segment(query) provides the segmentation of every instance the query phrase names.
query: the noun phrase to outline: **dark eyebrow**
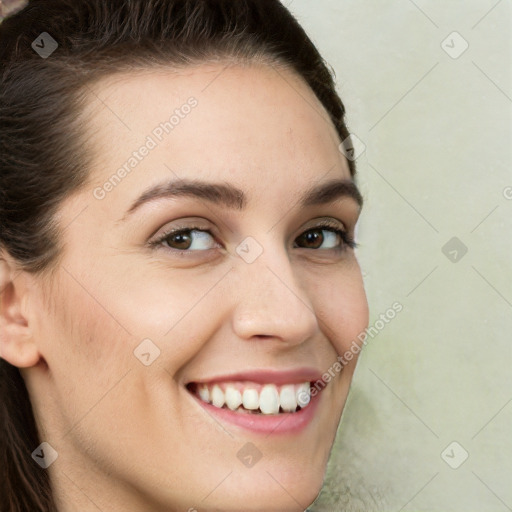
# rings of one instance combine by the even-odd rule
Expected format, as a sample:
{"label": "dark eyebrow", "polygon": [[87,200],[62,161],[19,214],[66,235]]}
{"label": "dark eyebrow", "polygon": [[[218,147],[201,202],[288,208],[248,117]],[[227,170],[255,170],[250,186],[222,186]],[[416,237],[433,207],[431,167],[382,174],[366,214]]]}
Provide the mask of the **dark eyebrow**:
{"label": "dark eyebrow", "polygon": [[[209,201],[214,204],[241,211],[245,209],[247,202],[247,197],[242,190],[229,183],[216,183],[186,179],[178,179],[156,185],[145,191],[132,205],[125,214],[124,219],[145,203],[163,198],[192,197]],[[299,207],[306,207],[327,204],[339,199],[346,197],[352,198],[361,209],[363,205],[363,198],[355,182],[350,179],[336,179],[315,186],[305,192],[298,201]]]}

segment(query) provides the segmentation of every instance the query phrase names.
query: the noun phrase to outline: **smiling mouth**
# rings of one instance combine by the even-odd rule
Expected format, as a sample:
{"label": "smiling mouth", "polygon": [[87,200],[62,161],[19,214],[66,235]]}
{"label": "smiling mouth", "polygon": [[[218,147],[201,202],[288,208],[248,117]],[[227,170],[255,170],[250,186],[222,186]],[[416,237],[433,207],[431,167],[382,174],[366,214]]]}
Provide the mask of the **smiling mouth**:
{"label": "smiling mouth", "polygon": [[220,409],[226,409],[243,414],[252,414],[275,415],[286,413],[295,413],[307,407],[311,399],[311,382],[307,381],[299,384],[287,384],[281,385],[247,382],[240,382],[196,383],[192,382],[186,385],[187,390],[202,401]]}

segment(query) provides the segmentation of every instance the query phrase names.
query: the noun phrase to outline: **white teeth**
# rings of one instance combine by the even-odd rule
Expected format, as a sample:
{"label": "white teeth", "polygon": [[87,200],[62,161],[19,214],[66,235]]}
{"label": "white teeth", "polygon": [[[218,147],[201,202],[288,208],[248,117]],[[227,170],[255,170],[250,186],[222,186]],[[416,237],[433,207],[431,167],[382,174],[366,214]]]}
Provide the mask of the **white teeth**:
{"label": "white teeth", "polygon": [[244,390],[243,395],[243,405],[245,409],[251,410],[255,410],[259,408],[259,394],[257,390],[248,388]]}
{"label": "white teeth", "polygon": [[232,410],[236,410],[242,403],[242,396],[240,391],[231,385],[227,385],[225,392],[225,398],[227,406]]}
{"label": "white teeth", "polygon": [[204,386],[200,386],[198,391],[199,395],[200,398],[205,402],[209,402],[210,400],[210,395],[209,390],[207,386],[203,385]]}
{"label": "white teeth", "polygon": [[213,405],[219,408],[223,406],[225,402],[225,398],[224,393],[222,390],[218,385],[214,385],[212,389],[211,397]]}
{"label": "white teeth", "polygon": [[281,388],[279,397],[281,408],[286,412],[293,412],[296,410],[297,406],[295,387],[294,385],[286,385]]}
{"label": "white teeth", "polygon": [[202,401],[210,403],[219,408],[226,407],[233,411],[245,412],[250,411],[260,412],[264,414],[277,414],[281,411],[289,413],[296,412],[298,405],[301,409],[308,405],[311,399],[310,382],[305,382],[301,384],[291,384],[279,386],[272,384],[265,385],[235,382],[227,383],[210,385],[202,383],[197,386],[196,393]]}
{"label": "white teeth", "polygon": [[309,402],[311,397],[310,392],[310,386],[309,381],[308,383],[304,383],[302,384],[297,388],[296,395],[297,404],[302,407],[305,407]]}
{"label": "white teeth", "polygon": [[259,399],[260,403],[259,405],[262,413],[267,414],[278,414],[280,405],[279,398],[279,394],[275,385],[271,384],[266,384],[261,390]]}

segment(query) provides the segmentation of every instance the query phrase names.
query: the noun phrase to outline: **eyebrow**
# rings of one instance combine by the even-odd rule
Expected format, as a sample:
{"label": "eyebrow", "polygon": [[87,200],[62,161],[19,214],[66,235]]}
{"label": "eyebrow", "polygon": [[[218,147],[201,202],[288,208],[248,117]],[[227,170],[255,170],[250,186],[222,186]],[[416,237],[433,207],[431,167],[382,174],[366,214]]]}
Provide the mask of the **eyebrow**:
{"label": "eyebrow", "polygon": [[[138,197],[128,210],[122,220],[123,220],[144,204],[153,201],[164,198],[190,197],[205,200],[214,204],[241,211],[246,208],[248,200],[246,195],[240,188],[228,183],[218,183],[187,179],[179,179],[165,182],[151,187]],[[334,179],[315,186],[305,191],[298,201],[300,207],[307,207],[328,204],[343,198],[350,198],[354,200],[361,210],[363,206],[363,198],[355,182],[351,179]]]}

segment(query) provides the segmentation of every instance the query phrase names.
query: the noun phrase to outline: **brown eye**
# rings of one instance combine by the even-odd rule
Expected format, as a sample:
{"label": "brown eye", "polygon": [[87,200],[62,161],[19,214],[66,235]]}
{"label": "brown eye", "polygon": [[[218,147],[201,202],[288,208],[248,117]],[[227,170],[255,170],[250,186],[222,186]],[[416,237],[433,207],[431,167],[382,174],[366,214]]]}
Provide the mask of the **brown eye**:
{"label": "brown eye", "polygon": [[189,249],[191,243],[192,237],[185,232],[178,232],[180,233],[170,235],[166,237],[165,242],[171,247],[183,250],[184,249]]}
{"label": "brown eye", "polygon": [[322,245],[324,238],[322,232],[325,230],[319,229],[311,230],[304,233],[298,237],[298,240],[302,242],[306,248],[311,248],[315,249]]}
{"label": "brown eye", "polygon": [[198,251],[211,249],[213,244],[209,243],[209,240],[213,240],[213,235],[208,231],[195,228],[186,228],[172,231],[164,235],[153,244],[158,245],[163,245],[171,249],[179,251]]}
{"label": "brown eye", "polygon": [[[296,239],[302,248],[312,249],[341,250],[347,247],[353,248],[357,247],[356,242],[343,230],[329,224],[327,225],[322,225],[306,231]],[[327,246],[322,248],[322,245],[326,245]]]}

